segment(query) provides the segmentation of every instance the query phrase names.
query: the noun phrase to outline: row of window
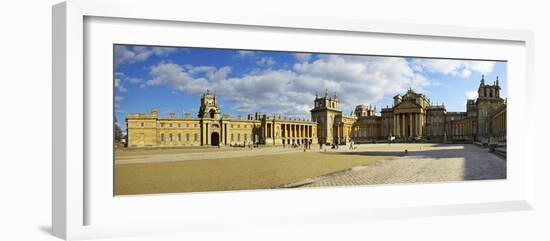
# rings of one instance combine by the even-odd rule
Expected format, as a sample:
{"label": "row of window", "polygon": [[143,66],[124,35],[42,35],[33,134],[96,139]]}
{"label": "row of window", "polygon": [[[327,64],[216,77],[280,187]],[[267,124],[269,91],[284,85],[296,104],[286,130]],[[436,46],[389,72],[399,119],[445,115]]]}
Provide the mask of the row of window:
{"label": "row of window", "polygon": [[[230,140],[231,142],[235,141],[235,134],[231,134],[230,136]],[[248,135],[246,134],[244,134],[243,137],[244,137],[243,141],[252,141],[248,139]],[[237,135],[236,133],[237,138],[237,142],[240,142],[241,140],[241,136],[239,132]]]}
{"label": "row of window", "polygon": [[[168,136],[167,141],[170,142],[175,142],[174,137],[176,137],[178,142],[182,142],[182,134],[178,132],[177,136],[175,136],[171,133],[169,133]],[[160,137],[160,141],[161,143],[165,142],[165,134],[161,132]],[[237,134],[236,135],[236,141],[239,142],[241,141],[241,134],[239,133]],[[248,136],[247,134],[243,134],[243,141],[250,141]],[[197,133],[196,132],[193,136],[193,141],[198,141],[198,137],[199,138]],[[185,135],[185,139],[186,141],[190,141],[190,135],[191,134],[187,133]],[[235,141],[235,134],[231,134],[230,136],[230,140],[231,142]]]}
{"label": "row of window", "polygon": [[[241,125],[239,124],[235,125],[238,127],[236,128],[241,128]],[[229,126],[232,128],[234,128],[234,125],[232,124]],[[248,125],[244,125],[244,128],[248,128]]]}
{"label": "row of window", "polygon": [[[174,124],[169,122],[168,127],[173,128],[174,126]],[[163,128],[166,126],[165,123],[160,123],[160,127]],[[140,127],[145,127],[144,122],[141,122],[140,125]],[[183,124],[179,123],[177,125],[178,128],[181,128]],[[188,123],[186,123],[185,127],[188,128],[190,127],[190,124]],[[194,124],[193,127],[198,127],[198,124]]]}
{"label": "row of window", "polygon": [[[168,133],[168,142],[174,142],[174,136],[171,132],[169,135]],[[160,141],[161,143],[165,142],[165,135],[166,134],[162,133],[160,135]],[[179,133],[177,135],[177,141],[180,142],[182,141],[182,135],[183,134]],[[190,134],[188,133],[186,133],[185,138],[186,141],[190,141]],[[194,135],[194,141],[198,141],[198,135],[196,132]]]}
{"label": "row of window", "polygon": [[[168,126],[168,127],[172,128],[174,127],[173,123],[169,123]],[[165,127],[165,123],[160,123],[160,127],[163,128]],[[178,123],[177,126],[179,128],[183,127],[182,126],[181,123]],[[188,123],[186,123],[185,127],[188,128],[190,127],[190,124]],[[144,122],[141,122],[140,125],[140,127],[144,127]],[[238,123],[237,128],[241,128],[241,125],[239,124]],[[198,127],[198,124],[194,124],[193,127]],[[232,128],[234,128],[234,125],[232,124],[229,126]],[[244,128],[248,128],[248,125],[244,125]]]}

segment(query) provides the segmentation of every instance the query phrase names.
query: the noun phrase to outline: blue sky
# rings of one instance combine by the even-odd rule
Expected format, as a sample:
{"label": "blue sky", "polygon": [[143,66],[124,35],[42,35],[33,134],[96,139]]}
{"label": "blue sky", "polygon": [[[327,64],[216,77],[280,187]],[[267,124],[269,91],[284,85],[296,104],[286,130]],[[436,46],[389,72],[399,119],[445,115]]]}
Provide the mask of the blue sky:
{"label": "blue sky", "polygon": [[492,84],[498,75],[501,88],[501,95],[504,99],[507,95],[506,62],[423,58],[296,53],[290,52],[230,50],[222,49],[157,47],[130,45],[114,45],[115,74],[115,113],[121,127],[125,127],[124,118],[127,113],[138,113],[149,112],[152,107],[157,107],[161,116],[174,112],[181,117],[186,111],[195,117],[199,107],[200,95],[208,88],[216,94],[223,113],[234,116],[257,112],[282,114],[286,116],[310,118],[309,110],[313,107],[313,100],[316,93],[323,95],[326,88],[331,96],[335,94],[339,97],[343,113],[348,114],[359,104],[374,105],[379,108],[392,105],[392,97],[397,94],[403,94],[409,87],[418,92],[426,94],[433,104],[444,103],[448,111],[465,111],[466,98],[476,98],[480,77],[485,74],[485,83]]}

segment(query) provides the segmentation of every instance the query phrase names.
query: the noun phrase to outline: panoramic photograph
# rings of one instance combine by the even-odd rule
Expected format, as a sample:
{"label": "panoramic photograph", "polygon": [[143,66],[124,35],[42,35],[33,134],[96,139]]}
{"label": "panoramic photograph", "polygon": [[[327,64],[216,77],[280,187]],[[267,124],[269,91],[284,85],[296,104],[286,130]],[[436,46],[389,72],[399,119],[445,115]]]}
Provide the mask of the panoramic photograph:
{"label": "panoramic photograph", "polygon": [[507,62],[502,60],[472,60],[464,59],[397,56],[357,55],[330,53],[319,53],[116,44],[113,48],[114,128],[114,195],[126,195],[301,188],[414,183],[431,183],[507,179],[506,148]]}

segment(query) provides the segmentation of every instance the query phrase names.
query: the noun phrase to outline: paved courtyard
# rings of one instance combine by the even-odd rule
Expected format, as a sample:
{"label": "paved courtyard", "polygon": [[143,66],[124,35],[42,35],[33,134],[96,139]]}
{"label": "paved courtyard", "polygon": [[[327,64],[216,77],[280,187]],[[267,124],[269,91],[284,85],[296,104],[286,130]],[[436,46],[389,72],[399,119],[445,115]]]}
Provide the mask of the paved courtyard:
{"label": "paved courtyard", "polygon": [[506,161],[487,150],[474,145],[416,144],[362,144],[351,150],[346,146],[342,146],[337,150],[313,147],[305,152],[298,148],[267,147],[257,148],[197,148],[118,150],[115,154],[115,195],[134,194],[188,192],[284,188],[406,183],[497,179],[506,179]]}
{"label": "paved courtyard", "polygon": [[284,187],[312,187],[354,185],[407,183],[476,180],[506,179],[506,160],[491,153],[487,150],[474,145],[467,144],[463,145],[436,145],[427,146],[423,144],[398,144],[392,145],[362,145],[359,151],[348,152],[349,155],[364,155],[387,152],[388,156],[397,151],[408,149],[408,154],[392,159],[374,161],[366,165],[356,167],[326,175],[315,177],[284,185]]}

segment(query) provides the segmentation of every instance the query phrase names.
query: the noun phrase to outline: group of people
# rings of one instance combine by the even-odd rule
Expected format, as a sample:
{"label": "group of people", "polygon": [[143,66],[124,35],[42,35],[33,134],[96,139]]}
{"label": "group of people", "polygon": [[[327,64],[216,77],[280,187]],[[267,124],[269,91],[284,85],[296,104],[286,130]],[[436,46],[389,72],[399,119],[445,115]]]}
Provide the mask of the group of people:
{"label": "group of people", "polygon": [[[356,146],[354,146],[354,142],[353,139],[350,138],[348,144],[349,142],[349,149],[351,150],[356,149]],[[336,142],[331,144],[331,149],[339,149],[340,144]],[[320,143],[320,149],[322,149],[322,145],[324,144]]]}
{"label": "group of people", "polygon": [[[293,148],[299,148],[303,145],[304,150],[307,149],[311,149],[311,140],[306,140],[303,144],[297,143],[293,143],[289,145]],[[287,145],[283,144],[283,148]]]}

